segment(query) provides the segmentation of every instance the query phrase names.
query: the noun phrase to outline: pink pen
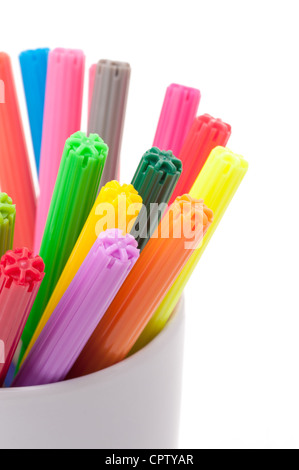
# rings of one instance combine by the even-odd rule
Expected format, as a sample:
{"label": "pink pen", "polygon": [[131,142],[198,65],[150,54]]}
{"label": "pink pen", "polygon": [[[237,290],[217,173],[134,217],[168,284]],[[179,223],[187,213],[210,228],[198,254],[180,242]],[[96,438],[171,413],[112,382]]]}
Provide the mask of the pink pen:
{"label": "pink pen", "polygon": [[44,275],[44,264],[42,259],[38,256],[33,256],[31,252],[26,248],[9,251],[1,258],[0,267],[0,386],[2,386],[9,368],[34,301]]}
{"label": "pink pen", "polygon": [[40,161],[40,195],[38,200],[35,230],[34,251],[39,252],[42,237],[57,175],[65,142],[67,138],[74,133],[80,130],[81,124],[81,119],[84,73],[85,58],[84,53],[80,50],[63,49],[59,48],[49,52],[44,111],[43,128]]}
{"label": "pink pen", "polygon": [[171,204],[177,197],[189,192],[214,147],[221,146],[225,147],[231,134],[231,126],[220,119],[216,119],[208,114],[203,115],[195,118],[184,142],[180,153],[177,157],[181,160],[183,167],[183,171],[181,176],[178,181],[170,200]]}
{"label": "pink pen", "polygon": [[157,128],[153,146],[157,147],[161,150],[171,150],[175,156],[178,156],[181,150],[183,143],[188,132],[196,115],[200,99],[200,91],[196,89],[176,84],[172,84],[167,89]]}

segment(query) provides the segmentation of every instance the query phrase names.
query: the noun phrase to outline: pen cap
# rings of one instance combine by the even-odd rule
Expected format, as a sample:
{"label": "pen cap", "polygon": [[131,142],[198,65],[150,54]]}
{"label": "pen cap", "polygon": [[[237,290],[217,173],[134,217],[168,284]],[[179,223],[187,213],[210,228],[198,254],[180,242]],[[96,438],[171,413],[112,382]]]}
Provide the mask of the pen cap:
{"label": "pen cap", "polygon": [[186,241],[190,242],[189,248],[195,249],[208,229],[213,220],[213,212],[206,205],[202,199],[196,199],[185,193],[183,196],[179,196],[169,208],[153,236],[153,238],[159,238],[163,239],[167,238],[177,240],[185,244]]}
{"label": "pen cap", "polygon": [[237,154],[222,146],[218,146],[212,150],[208,159],[201,172],[195,182],[190,192],[193,197],[202,197],[213,210],[215,219],[222,216],[237,189],[248,169],[248,163],[243,156]]}
{"label": "pen cap", "polygon": [[81,118],[84,74],[85,58],[84,54],[81,50],[57,48],[53,50],[49,53],[44,107],[43,122],[42,141],[41,145],[39,178],[40,184],[40,194],[37,209],[37,217],[35,229],[35,239],[34,248],[36,252],[39,252],[42,237],[60,164],[65,142],[72,134],[80,130],[81,126]]}
{"label": "pen cap", "polygon": [[126,108],[131,70],[129,63],[106,60],[100,60],[97,65],[94,83],[89,117],[88,128],[88,133],[97,132],[107,142],[109,149],[109,155],[105,166],[100,185],[101,187],[111,180],[119,179],[119,161]]}
{"label": "pen cap", "polygon": [[124,235],[130,231],[141,208],[142,200],[132,185],[121,185],[118,181],[113,181],[106,184],[101,190],[92,208],[66,264],[57,284],[54,290],[31,340],[24,357],[27,355],[43,328],[51,316],[54,310],[73,279],[96,240],[97,236],[102,232],[109,228],[121,228]]}
{"label": "pen cap", "polygon": [[16,210],[11,198],[5,193],[0,193],[0,258],[8,250],[12,250],[14,231]]}
{"label": "pen cap", "polygon": [[136,241],[129,233],[124,235],[120,229],[108,229],[100,234],[92,248],[91,253],[96,253],[100,251],[104,254],[108,261],[107,266],[110,270],[118,265],[124,266],[125,271],[129,271],[133,266],[139,256],[139,252]]}
{"label": "pen cap", "polygon": [[195,119],[185,140],[181,151],[179,157],[182,161],[184,170],[180,179],[175,189],[172,199],[186,192],[189,192],[208,157],[212,149],[218,146],[225,146],[231,134],[231,129],[230,125],[225,123],[220,119],[216,119],[209,115],[205,114],[196,118]]}
{"label": "pen cap", "polygon": [[27,293],[32,293],[41,282],[44,276],[44,263],[41,257],[33,255],[31,251],[26,248],[19,248],[13,250],[7,251],[5,255],[2,256],[0,263],[0,267],[1,285],[0,290],[1,294],[5,289],[10,289],[16,286],[24,287]]}
{"label": "pen cap", "polygon": [[49,49],[47,48],[41,48],[34,50],[27,50],[22,52],[19,57],[25,94],[30,127],[33,146],[35,157],[37,172],[39,171],[39,166],[41,145],[44,107],[46,80]]}
{"label": "pen cap", "polygon": [[223,147],[216,147],[211,153],[191,190],[192,197],[203,197],[208,206],[213,210],[214,218],[213,222],[206,233],[200,246],[195,251],[187,262],[182,271],[161,303],[139,338],[131,352],[131,354],[141,349],[147,344],[162,330],[169,319],[173,309],[179,300],[188,281],[199,261],[222,218],[228,206],[239,186],[248,169],[248,163],[242,156],[238,155]]}
{"label": "pen cap", "polygon": [[101,189],[92,212],[95,217],[93,218],[94,224],[94,233],[97,237],[102,232],[110,228],[118,228],[125,234],[130,231],[142,206],[142,198],[132,184],[121,184],[115,180],[108,183],[103,187]]}
{"label": "pen cap", "polygon": [[170,150],[177,156],[179,155],[185,138],[196,115],[200,99],[200,91],[196,89],[176,84],[172,84],[167,88],[154,140],[153,146],[165,150]]}
{"label": "pen cap", "polygon": [[[59,254],[57,253],[57,261],[61,263],[61,258],[67,260],[95,200],[97,190],[108,152],[108,148],[104,141],[96,134],[91,134],[87,137],[84,132],[78,131],[66,140],[58,175],[53,194],[41,247],[41,254],[49,250],[49,241],[52,239],[53,248],[60,247]],[[61,242],[66,243],[66,234],[70,237],[66,246],[67,251],[61,254]],[[59,238],[51,239],[55,234]],[[58,267],[56,264],[56,272]],[[65,224],[67,227],[63,228]]]}
{"label": "pen cap", "polygon": [[133,185],[143,199],[143,208],[140,215],[137,219],[135,226],[132,232],[137,240],[140,249],[143,249],[149,238],[157,226],[164,212],[182,171],[182,164],[180,160],[175,157],[171,151],[162,151],[155,147],[153,147],[145,153],[142,157],[132,181]]}
{"label": "pen cap", "polygon": [[153,147],[144,154],[139,164],[135,174],[132,180],[132,184],[143,199],[143,204],[146,205],[151,202],[168,202],[175,185],[177,182],[182,172],[182,164],[180,160],[174,156],[171,151],[164,151],[157,148]]}
{"label": "pen cap", "polygon": [[4,96],[0,99],[0,180],[1,190],[9,195],[12,199],[18,210],[18,215],[16,220],[14,238],[15,246],[26,246],[31,249],[33,246],[33,239],[36,208],[36,198],[34,185],[21,117],[10,59],[8,55],[0,52],[0,84],[3,85]]}
{"label": "pen cap", "polygon": [[59,170],[48,215],[41,246],[40,253],[45,263],[47,275],[41,287],[25,328],[22,338],[24,348],[27,347],[37,326],[50,297],[69,257],[95,200],[98,186],[105,162],[108,150],[107,146],[98,135],[92,134],[87,137],[85,133],[79,131],[66,140]]}

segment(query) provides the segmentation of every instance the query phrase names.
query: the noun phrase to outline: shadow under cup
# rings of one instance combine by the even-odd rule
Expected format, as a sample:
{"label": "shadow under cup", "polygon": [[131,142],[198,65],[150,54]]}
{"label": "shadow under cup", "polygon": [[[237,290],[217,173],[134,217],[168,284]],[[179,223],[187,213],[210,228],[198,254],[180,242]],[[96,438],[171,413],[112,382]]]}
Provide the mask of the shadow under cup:
{"label": "shadow under cup", "polygon": [[182,298],[164,330],[146,347],[120,363],[101,371],[85,377],[50,385],[15,389],[0,389],[0,449],[65,449],[101,449],[176,448],[178,441],[181,395],[185,312]]}

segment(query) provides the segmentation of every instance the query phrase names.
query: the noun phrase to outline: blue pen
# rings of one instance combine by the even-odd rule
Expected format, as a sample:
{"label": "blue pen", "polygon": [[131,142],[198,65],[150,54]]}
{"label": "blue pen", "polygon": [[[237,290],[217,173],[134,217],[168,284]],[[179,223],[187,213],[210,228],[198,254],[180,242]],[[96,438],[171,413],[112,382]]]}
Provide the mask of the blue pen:
{"label": "blue pen", "polygon": [[40,155],[42,135],[43,117],[45,93],[47,70],[49,48],[43,48],[43,49],[29,50],[22,52],[19,57],[22,75],[25,94],[28,114],[30,125],[33,146],[37,170],[39,172]]}

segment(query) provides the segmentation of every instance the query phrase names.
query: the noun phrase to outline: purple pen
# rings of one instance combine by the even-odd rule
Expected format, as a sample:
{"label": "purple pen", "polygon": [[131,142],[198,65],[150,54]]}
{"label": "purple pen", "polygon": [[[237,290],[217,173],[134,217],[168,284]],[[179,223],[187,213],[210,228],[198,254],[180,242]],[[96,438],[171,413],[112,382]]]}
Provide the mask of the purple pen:
{"label": "purple pen", "polygon": [[139,251],[134,237],[128,234],[123,236],[120,229],[110,229],[100,234],[64,295],[45,326],[12,384],[13,387],[22,387],[54,383],[64,380],[73,365],[101,319],[139,256]]}

